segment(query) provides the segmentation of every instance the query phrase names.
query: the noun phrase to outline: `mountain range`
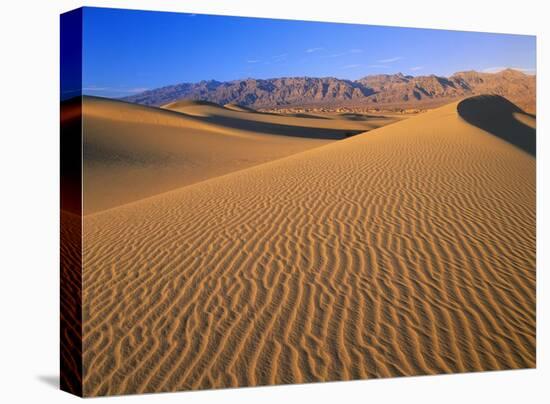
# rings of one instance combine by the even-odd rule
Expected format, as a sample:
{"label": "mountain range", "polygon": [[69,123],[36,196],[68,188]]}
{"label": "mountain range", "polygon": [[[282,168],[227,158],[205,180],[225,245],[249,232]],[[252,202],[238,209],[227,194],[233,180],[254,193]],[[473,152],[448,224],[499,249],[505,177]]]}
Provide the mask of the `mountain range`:
{"label": "mountain range", "polygon": [[222,105],[232,103],[257,109],[315,106],[346,106],[374,108],[434,106],[441,105],[453,99],[479,94],[496,94],[507,98],[528,112],[535,112],[536,77],[513,69],[507,69],[496,73],[486,73],[474,71],[458,72],[448,77],[432,75],[418,76],[405,75],[401,73],[389,74],[369,75],[357,80],[347,80],[330,77],[317,78],[313,77],[287,77],[267,79],[247,79],[222,82],[214,80],[203,81],[196,83],[183,83],[150,90],[122,98],[126,101],[145,105],[158,106],[184,99],[209,101]]}

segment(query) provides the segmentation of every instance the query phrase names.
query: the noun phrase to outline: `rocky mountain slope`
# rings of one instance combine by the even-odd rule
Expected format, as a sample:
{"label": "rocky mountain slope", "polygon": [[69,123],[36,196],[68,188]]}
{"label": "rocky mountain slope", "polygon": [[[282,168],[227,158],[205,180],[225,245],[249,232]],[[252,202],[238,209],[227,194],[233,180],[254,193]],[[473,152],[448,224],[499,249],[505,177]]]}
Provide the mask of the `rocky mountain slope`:
{"label": "rocky mountain slope", "polygon": [[507,69],[497,73],[484,73],[473,71],[459,72],[447,77],[433,75],[423,76],[411,76],[400,73],[394,74],[370,75],[354,81],[327,77],[323,78],[303,77],[264,79],[248,79],[223,82],[213,80],[196,83],[183,83],[151,90],[124,98],[127,101],[140,104],[158,106],[181,99],[203,100],[221,104],[233,103],[254,108],[267,108],[316,105],[323,106],[345,105],[373,107],[398,106],[402,107],[424,105],[434,106],[442,104],[452,99],[478,94],[495,94],[503,96],[530,112],[535,111],[535,77],[512,69]]}

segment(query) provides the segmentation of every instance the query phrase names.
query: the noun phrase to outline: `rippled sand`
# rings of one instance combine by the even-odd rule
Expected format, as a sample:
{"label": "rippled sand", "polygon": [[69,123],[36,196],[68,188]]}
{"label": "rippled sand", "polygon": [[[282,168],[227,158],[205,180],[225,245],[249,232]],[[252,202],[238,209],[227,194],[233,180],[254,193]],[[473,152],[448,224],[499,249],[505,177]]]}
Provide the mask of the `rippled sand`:
{"label": "rippled sand", "polygon": [[345,140],[338,140],[220,175],[83,217],[83,331],[84,392],[87,396],[292,383],[535,367],[535,157],[460,117],[455,103]]}

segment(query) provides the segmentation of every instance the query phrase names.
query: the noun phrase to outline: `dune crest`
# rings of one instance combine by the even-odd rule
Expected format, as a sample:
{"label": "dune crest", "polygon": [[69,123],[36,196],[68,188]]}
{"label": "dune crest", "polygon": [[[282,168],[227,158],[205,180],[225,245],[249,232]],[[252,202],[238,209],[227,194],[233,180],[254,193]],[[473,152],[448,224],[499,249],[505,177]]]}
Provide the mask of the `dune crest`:
{"label": "dune crest", "polygon": [[535,367],[535,158],[462,118],[455,103],[351,138],[313,148],[85,217],[83,257],[85,263],[83,301],[85,395],[97,395],[261,385]]}
{"label": "dune crest", "polygon": [[235,103],[228,103],[223,106],[228,109],[237,111],[242,112],[255,112],[257,111],[252,108],[248,107]]}

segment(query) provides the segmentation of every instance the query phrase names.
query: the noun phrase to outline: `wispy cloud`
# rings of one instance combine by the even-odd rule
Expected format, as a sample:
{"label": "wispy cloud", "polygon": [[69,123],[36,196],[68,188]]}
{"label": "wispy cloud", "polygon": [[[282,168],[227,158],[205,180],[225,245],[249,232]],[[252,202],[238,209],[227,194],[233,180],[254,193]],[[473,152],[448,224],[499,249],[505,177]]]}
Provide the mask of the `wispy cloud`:
{"label": "wispy cloud", "polygon": [[344,56],[348,53],[346,52],[339,52],[341,53],[336,53],[328,55],[326,55],[326,57],[331,58],[339,57]]}
{"label": "wispy cloud", "polygon": [[250,64],[259,63],[260,61],[261,60],[253,59],[249,59],[245,61]]}
{"label": "wispy cloud", "polygon": [[337,53],[330,54],[325,57],[327,57],[331,58],[345,56],[345,55],[362,53],[364,51],[361,49],[351,49],[349,50]]}
{"label": "wispy cloud", "polygon": [[497,73],[507,69],[511,69],[516,70],[522,72],[526,74],[535,74],[537,69],[533,68],[513,67],[509,67],[499,66],[497,67],[491,67],[483,69],[482,72],[487,73]]}
{"label": "wispy cloud", "polygon": [[312,53],[320,51],[324,49],[325,48],[319,47],[312,47],[314,48],[309,48],[304,51],[307,53]]}
{"label": "wispy cloud", "polygon": [[372,64],[365,66],[369,68],[385,69],[389,68],[389,66],[380,64]]}
{"label": "wispy cloud", "polygon": [[403,59],[403,57],[394,57],[390,58],[378,60],[376,61],[379,63],[385,64],[386,63],[392,63]]}
{"label": "wispy cloud", "polygon": [[361,64],[350,64],[342,66],[343,69],[347,69],[356,68],[361,66]]}
{"label": "wispy cloud", "polygon": [[410,68],[411,71],[416,71],[421,70],[425,67],[421,66],[415,66]]}
{"label": "wispy cloud", "polygon": [[271,59],[276,62],[281,61],[286,59],[288,55],[287,53],[283,53],[283,54],[272,56]]}

